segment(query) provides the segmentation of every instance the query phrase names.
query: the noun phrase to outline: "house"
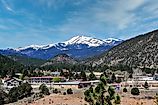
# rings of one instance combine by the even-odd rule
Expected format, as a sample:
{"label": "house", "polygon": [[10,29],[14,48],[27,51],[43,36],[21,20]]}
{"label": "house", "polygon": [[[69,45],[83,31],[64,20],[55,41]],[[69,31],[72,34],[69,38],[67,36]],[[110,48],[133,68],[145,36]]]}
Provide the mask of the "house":
{"label": "house", "polygon": [[61,73],[57,71],[53,72],[51,72],[52,77],[53,76],[57,76],[55,77],[60,76]]}
{"label": "house", "polygon": [[23,81],[17,78],[13,77],[14,78],[10,78],[4,79],[2,80],[3,86],[3,88],[8,89],[10,89],[14,87],[18,87],[22,82]]}
{"label": "house", "polygon": [[153,81],[154,79],[154,77],[150,76],[141,76],[137,75],[139,76],[133,76],[133,80],[142,81]]}

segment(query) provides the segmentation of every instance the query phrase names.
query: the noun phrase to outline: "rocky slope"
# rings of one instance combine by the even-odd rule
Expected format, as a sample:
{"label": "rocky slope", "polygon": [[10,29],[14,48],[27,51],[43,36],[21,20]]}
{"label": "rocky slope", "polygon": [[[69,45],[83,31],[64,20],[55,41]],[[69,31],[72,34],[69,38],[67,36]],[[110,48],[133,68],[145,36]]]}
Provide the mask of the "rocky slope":
{"label": "rocky slope", "polygon": [[158,30],[157,30],[150,32],[143,35],[140,35],[131,39],[128,40],[114,47],[107,52],[106,52],[100,56],[96,57],[97,58],[92,58],[89,63],[93,63],[93,65],[127,65],[133,67],[137,66],[140,67],[158,68]]}
{"label": "rocky slope", "polygon": [[53,65],[62,64],[74,64],[78,63],[78,61],[71,57],[66,54],[59,54],[57,55],[42,65],[42,67],[45,66]]}

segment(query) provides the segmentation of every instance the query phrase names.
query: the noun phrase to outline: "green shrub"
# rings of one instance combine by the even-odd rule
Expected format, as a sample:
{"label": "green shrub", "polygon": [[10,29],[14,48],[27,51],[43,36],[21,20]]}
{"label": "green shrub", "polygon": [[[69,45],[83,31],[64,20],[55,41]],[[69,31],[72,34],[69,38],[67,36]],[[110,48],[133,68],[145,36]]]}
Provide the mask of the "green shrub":
{"label": "green shrub", "polygon": [[120,78],[115,81],[117,83],[121,83],[122,81]]}
{"label": "green shrub", "polygon": [[45,95],[50,95],[49,89],[48,88],[45,84],[41,84],[39,88],[40,92],[44,94]]}
{"label": "green shrub", "polygon": [[71,88],[67,89],[67,94],[73,94],[73,92]]}
{"label": "green shrub", "polygon": [[58,89],[54,89],[53,92],[53,93],[58,94],[59,90],[58,92]]}
{"label": "green shrub", "polygon": [[131,94],[134,95],[139,95],[140,93],[138,88],[132,88],[131,90]]}
{"label": "green shrub", "polygon": [[127,93],[125,92],[127,92],[127,88],[123,88],[123,92]]}
{"label": "green shrub", "polygon": [[66,95],[66,92],[64,92],[63,95]]}
{"label": "green shrub", "polygon": [[121,103],[121,99],[119,95],[117,94],[115,98],[114,104],[115,103],[116,104],[120,104]]}
{"label": "green shrub", "polygon": [[52,81],[55,82],[61,82],[61,79],[59,77],[55,77],[55,79],[54,77]]}
{"label": "green shrub", "polygon": [[147,89],[149,88],[148,82],[146,80],[143,86],[146,90]]}

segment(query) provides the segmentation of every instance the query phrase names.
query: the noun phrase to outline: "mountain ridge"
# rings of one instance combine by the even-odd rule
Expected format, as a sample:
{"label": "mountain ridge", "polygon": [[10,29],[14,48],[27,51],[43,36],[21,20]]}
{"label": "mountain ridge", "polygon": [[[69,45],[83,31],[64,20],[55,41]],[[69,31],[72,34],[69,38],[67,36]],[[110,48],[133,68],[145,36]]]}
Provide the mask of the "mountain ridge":
{"label": "mountain ridge", "polygon": [[75,36],[69,40],[64,42],[54,44],[42,45],[32,45],[24,47],[16,48],[17,49],[12,49],[0,50],[0,54],[6,55],[10,55],[15,54],[25,55],[32,58],[45,59],[50,59],[56,55],[63,53],[69,55],[74,58],[83,59],[96,55],[98,55],[108,50],[114,46],[122,42],[123,40],[111,38],[111,40],[108,40],[108,39],[104,41],[100,39],[90,37],[82,36]]}
{"label": "mountain ridge", "polygon": [[158,30],[154,30],[154,31],[149,32],[145,34],[139,35],[135,37],[125,41],[118,45],[112,48],[108,51],[104,53],[98,57],[92,59],[89,63],[93,63],[93,65],[107,65],[111,66],[116,65],[127,65],[131,67],[139,67],[144,68],[142,67],[153,68],[158,68],[158,59],[157,61],[158,55]]}
{"label": "mountain ridge", "polygon": [[91,47],[93,46],[94,47],[101,46],[99,45],[111,43],[115,41],[123,41],[123,40],[115,38],[111,38],[103,39],[103,40],[91,37],[83,36],[78,36],[80,35],[76,36],[75,36],[68,40],[67,41],[54,44],[39,45],[31,45],[23,47],[15,48],[16,49],[12,48],[10,49],[18,51],[23,50],[30,48],[37,49],[35,50],[42,49],[49,49],[50,47],[57,46],[59,44],[65,44],[65,46],[75,44],[86,44]]}

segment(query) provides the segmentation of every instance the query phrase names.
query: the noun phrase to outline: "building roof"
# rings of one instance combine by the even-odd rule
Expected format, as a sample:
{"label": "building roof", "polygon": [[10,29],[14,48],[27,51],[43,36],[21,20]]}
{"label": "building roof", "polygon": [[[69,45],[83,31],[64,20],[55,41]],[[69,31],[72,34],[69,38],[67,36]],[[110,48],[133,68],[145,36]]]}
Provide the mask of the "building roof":
{"label": "building roof", "polygon": [[10,78],[4,81],[5,82],[12,80],[16,80],[17,81],[22,82],[22,80],[14,77],[12,78]]}
{"label": "building roof", "polygon": [[60,72],[56,72],[58,71],[54,72],[51,72],[51,74],[58,75],[60,75]]}
{"label": "building roof", "polygon": [[85,84],[90,83],[88,84],[93,83],[99,82],[99,80],[95,80],[93,81],[78,81],[66,82],[52,83],[55,85],[74,85]]}
{"label": "building roof", "polygon": [[80,81],[74,81],[72,82],[65,82],[53,83],[53,85],[79,85],[80,83]]}
{"label": "building roof", "polygon": [[41,77],[30,77],[31,79],[38,78],[51,78],[49,79],[58,78],[66,78],[64,77],[57,77],[47,76],[43,76]]}
{"label": "building roof", "polygon": [[21,73],[15,73],[15,75],[20,76],[24,74]]}
{"label": "building roof", "polygon": [[[143,80],[141,81],[131,81],[121,82],[121,84],[127,84],[125,83],[129,84],[132,84],[136,82],[141,83],[143,83],[144,85],[145,81]],[[158,81],[152,80],[154,81],[147,81],[147,82],[153,84],[151,83],[155,83],[158,84]]]}

